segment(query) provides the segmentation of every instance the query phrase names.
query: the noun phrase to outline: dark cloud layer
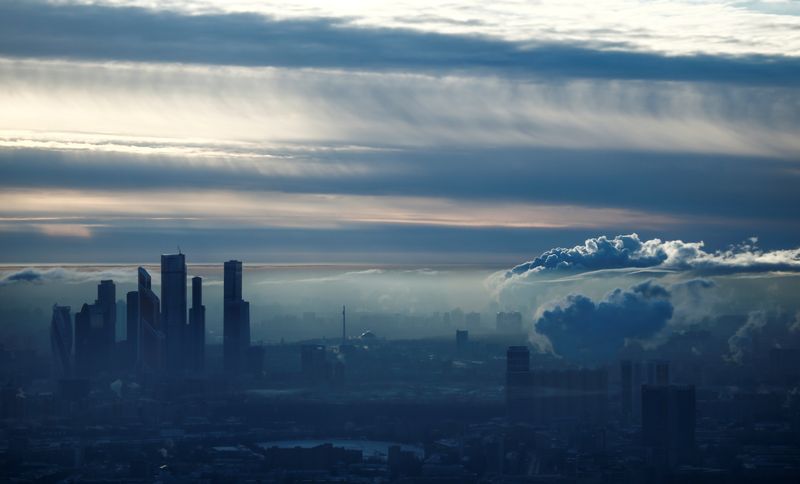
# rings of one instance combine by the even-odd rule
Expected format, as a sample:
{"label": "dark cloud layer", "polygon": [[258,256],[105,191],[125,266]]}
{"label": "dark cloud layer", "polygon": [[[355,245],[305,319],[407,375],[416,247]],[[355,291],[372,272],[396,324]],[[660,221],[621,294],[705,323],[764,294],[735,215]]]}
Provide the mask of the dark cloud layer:
{"label": "dark cloud layer", "polygon": [[30,2],[11,1],[0,4],[0,55],[21,57],[44,57],[261,66],[418,70],[431,71],[475,69],[508,74],[614,79],[672,80],[795,86],[800,73],[800,59],[762,56],[726,57],[704,55],[671,57],[653,54],[599,50],[581,45],[546,45],[528,46],[473,36],[444,35],[405,30],[357,28],[329,19],[275,21],[256,15],[240,14],[218,15],[186,15],[135,8],[113,8],[97,6],[52,5]]}
{"label": "dark cloud layer", "polygon": [[680,215],[758,219],[758,223],[748,222],[749,230],[764,233],[770,220],[790,224],[800,219],[800,175],[787,172],[786,162],[767,158],[667,153],[510,148],[506,149],[473,149],[407,150],[363,153],[315,153],[309,158],[321,164],[357,164],[369,170],[344,176],[309,172],[300,177],[280,174],[261,174],[238,168],[235,162],[212,165],[187,164],[186,160],[154,157],[149,158],[103,153],[69,153],[39,150],[0,150],[1,188],[136,189],[144,193],[152,189],[231,189],[252,191],[267,190],[295,193],[314,193],[448,197],[454,199],[512,201],[622,208]]}
{"label": "dark cloud layer", "polygon": [[670,293],[662,286],[646,281],[627,290],[617,289],[610,293],[602,301],[596,302],[583,295],[571,295],[551,309],[544,311],[535,323],[535,331],[548,339],[556,353],[572,361],[592,362],[612,358],[623,346],[626,339],[647,339],[662,329],[672,317],[674,307],[670,301]]}

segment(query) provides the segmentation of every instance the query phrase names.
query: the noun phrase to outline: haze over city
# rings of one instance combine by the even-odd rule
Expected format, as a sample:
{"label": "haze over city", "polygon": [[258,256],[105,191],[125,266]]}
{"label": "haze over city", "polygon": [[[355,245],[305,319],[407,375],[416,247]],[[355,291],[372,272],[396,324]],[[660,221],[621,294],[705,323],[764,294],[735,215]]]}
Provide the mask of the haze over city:
{"label": "haze over city", "polygon": [[66,482],[797,482],[800,465],[800,3],[788,0],[456,2],[5,0],[0,9],[0,480]]}

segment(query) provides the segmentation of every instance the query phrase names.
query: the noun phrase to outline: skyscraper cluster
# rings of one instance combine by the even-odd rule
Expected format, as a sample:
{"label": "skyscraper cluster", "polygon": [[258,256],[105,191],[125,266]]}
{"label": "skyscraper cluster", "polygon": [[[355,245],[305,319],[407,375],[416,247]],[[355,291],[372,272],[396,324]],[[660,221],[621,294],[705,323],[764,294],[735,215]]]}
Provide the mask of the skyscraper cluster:
{"label": "skyscraper cluster", "polygon": [[[187,270],[185,254],[161,255],[161,285],[160,298],[153,290],[151,276],[145,268],[139,267],[137,271],[137,289],[126,294],[126,339],[118,343],[116,339],[116,286],[112,280],[102,280],[98,286],[98,296],[93,304],[85,304],[75,316],[74,332],[70,314],[70,307],[54,305],[50,329],[54,377],[58,379],[79,378],[92,378],[108,374],[110,370],[119,369],[147,376],[172,375],[203,372],[205,365],[206,310],[202,300],[202,277],[191,278],[191,307],[187,307]],[[250,344],[249,302],[242,299],[242,262],[233,260],[224,264],[224,364],[226,371],[237,373],[245,369]]]}

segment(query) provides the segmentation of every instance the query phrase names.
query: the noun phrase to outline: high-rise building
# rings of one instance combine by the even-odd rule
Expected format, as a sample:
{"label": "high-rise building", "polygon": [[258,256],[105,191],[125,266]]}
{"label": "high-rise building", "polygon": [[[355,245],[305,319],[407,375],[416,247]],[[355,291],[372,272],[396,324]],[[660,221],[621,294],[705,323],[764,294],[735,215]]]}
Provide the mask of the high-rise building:
{"label": "high-rise building", "polygon": [[328,376],[328,365],[326,355],[326,349],[324,345],[309,344],[301,346],[301,372],[305,381],[313,383],[318,383],[326,380]]}
{"label": "high-rise building", "polygon": [[198,372],[202,372],[204,368],[205,352],[205,307],[202,303],[202,278],[197,276],[192,278],[192,306],[189,312],[189,322],[187,343],[188,345],[188,367],[191,371]]}
{"label": "high-rise building", "polygon": [[527,346],[510,346],[507,351],[506,372],[506,400],[507,410],[510,416],[514,418],[519,418],[526,414],[526,410],[529,404],[530,360],[530,352]]}
{"label": "high-rise building", "polygon": [[139,341],[139,300],[137,291],[129,291],[126,296],[126,351],[127,365],[128,369],[134,368],[137,360]]}
{"label": "high-rise building", "polygon": [[517,334],[522,333],[522,315],[518,312],[499,312],[496,316],[496,329],[498,333],[509,334]]}
{"label": "high-rise building", "polygon": [[696,422],[695,407],[695,387],[690,385],[642,385],[641,389],[642,417],[642,441],[644,445],[663,455],[670,464],[684,463],[690,460],[695,444],[695,426]]}
{"label": "high-rise building", "polygon": [[101,309],[103,313],[103,321],[104,333],[109,352],[113,351],[113,347],[116,341],[116,288],[113,280],[101,280],[97,290],[97,299],[95,302]]}
{"label": "high-rise building", "polygon": [[456,347],[458,352],[461,353],[465,352],[467,350],[469,343],[469,330],[456,330]]}
{"label": "high-rise building", "polygon": [[187,309],[187,271],[184,253],[161,255],[161,323],[166,339],[166,369],[170,372],[180,372],[185,368],[187,358],[184,349],[186,337]]}
{"label": "high-rise building", "polygon": [[633,364],[631,360],[623,360],[620,365],[621,387],[621,407],[623,419],[629,421],[633,415]]}
{"label": "high-rise building", "polygon": [[242,262],[234,260],[224,262],[223,335],[223,357],[225,371],[232,373],[241,373],[244,369],[247,351],[250,345],[250,335],[249,302],[242,300]]}
{"label": "high-rise building", "polygon": [[72,359],[73,331],[69,306],[59,306],[54,303],[50,329],[50,335],[53,363],[53,377],[58,380],[72,377]]}
{"label": "high-rise building", "polygon": [[107,344],[107,338],[103,308],[98,304],[83,304],[80,312],[75,314],[75,367],[77,375],[84,377],[93,377],[108,369],[108,365],[111,354],[110,349]]}
{"label": "high-rise building", "polygon": [[138,267],[138,308],[139,326],[138,330],[139,338],[137,361],[138,369],[145,373],[156,373],[164,369],[165,335],[160,324],[160,300],[151,289],[151,276],[144,268]]}

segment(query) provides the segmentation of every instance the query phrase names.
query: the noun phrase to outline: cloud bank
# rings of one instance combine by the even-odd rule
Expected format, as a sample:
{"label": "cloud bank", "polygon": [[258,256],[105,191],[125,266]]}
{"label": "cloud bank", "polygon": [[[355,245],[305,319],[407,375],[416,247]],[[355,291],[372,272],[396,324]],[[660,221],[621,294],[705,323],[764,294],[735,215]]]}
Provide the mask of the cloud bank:
{"label": "cloud bank", "polygon": [[554,352],[559,355],[574,361],[590,362],[611,358],[624,346],[626,339],[647,339],[665,327],[668,321],[672,318],[673,310],[669,291],[663,286],[648,281],[626,290],[616,289],[607,295],[603,300],[596,302],[583,295],[570,295],[550,309],[544,311],[534,324],[534,341],[538,335],[546,337]]}
{"label": "cloud bank", "polygon": [[724,250],[705,252],[703,242],[686,242],[679,240],[663,241],[658,238],[642,241],[636,233],[611,238],[603,236],[587,239],[584,244],[568,248],[552,248],[530,261],[516,266],[506,273],[506,279],[543,272],[571,270],[584,271],[627,268],[652,268],[710,273],[760,272],[773,271],[800,271],[800,248],[783,250],[765,251],[758,248],[756,238]]}

